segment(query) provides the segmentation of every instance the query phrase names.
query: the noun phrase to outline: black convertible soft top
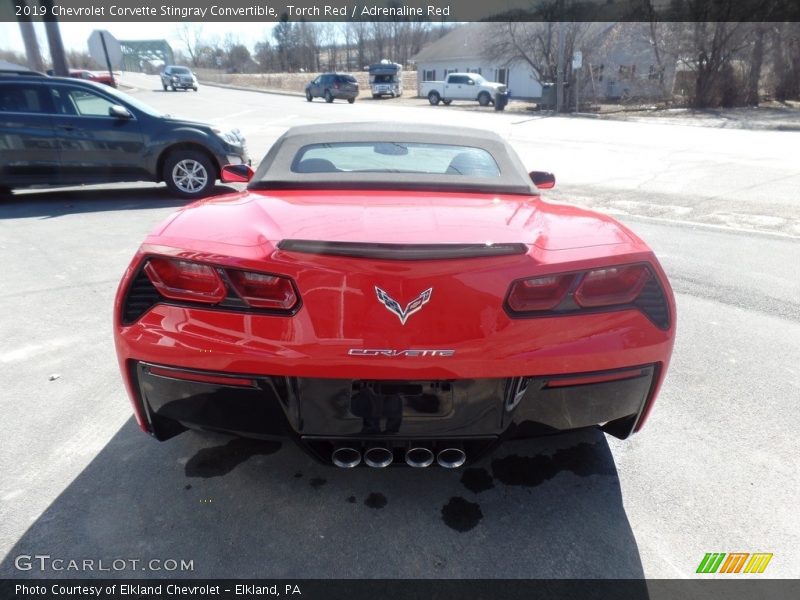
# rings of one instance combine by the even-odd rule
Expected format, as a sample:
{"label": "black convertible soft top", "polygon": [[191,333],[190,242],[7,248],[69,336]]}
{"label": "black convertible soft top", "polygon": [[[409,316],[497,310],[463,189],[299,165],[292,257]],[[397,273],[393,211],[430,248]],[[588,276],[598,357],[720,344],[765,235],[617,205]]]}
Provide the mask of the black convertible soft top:
{"label": "black convertible soft top", "polygon": [[[440,125],[372,122],[356,123],[335,123],[292,127],[276,141],[261,162],[248,189],[266,190],[271,189],[391,189],[395,190],[475,192],[479,193],[536,195],[538,192],[514,150],[497,134],[484,130]],[[349,143],[411,143],[438,144],[482,149],[491,154],[499,170],[499,175],[493,178],[431,173],[377,172],[296,172],[292,168],[300,150],[311,145]]]}

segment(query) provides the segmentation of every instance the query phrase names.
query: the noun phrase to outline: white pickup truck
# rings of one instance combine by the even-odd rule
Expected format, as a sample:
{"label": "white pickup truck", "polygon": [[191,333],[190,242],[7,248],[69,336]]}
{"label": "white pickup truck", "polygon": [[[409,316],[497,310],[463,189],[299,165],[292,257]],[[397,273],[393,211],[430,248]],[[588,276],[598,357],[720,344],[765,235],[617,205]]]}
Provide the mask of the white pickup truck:
{"label": "white pickup truck", "polygon": [[448,105],[454,100],[477,100],[481,106],[487,106],[494,103],[497,94],[507,92],[506,86],[500,83],[490,82],[477,73],[449,73],[444,81],[432,81],[422,82],[420,88],[420,96],[427,97],[431,105],[438,105],[440,101]]}

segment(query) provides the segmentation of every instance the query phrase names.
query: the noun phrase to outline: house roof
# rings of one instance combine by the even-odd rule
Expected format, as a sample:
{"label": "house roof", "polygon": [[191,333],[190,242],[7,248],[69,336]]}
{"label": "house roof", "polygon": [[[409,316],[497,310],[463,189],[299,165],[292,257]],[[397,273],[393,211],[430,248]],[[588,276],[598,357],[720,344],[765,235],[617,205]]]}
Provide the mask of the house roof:
{"label": "house roof", "polygon": [[488,22],[476,22],[460,26],[434,42],[425,47],[409,60],[415,63],[459,59],[479,59],[484,58],[485,49],[489,39],[490,28],[497,24]]}

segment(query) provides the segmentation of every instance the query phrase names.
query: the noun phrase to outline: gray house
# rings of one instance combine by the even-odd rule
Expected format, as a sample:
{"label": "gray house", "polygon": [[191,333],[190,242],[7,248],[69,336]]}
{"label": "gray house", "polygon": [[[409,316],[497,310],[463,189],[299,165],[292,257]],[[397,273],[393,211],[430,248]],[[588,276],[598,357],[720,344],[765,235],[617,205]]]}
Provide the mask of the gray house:
{"label": "gray house", "polygon": [[[664,97],[671,89],[675,74],[675,64],[657,64],[646,23],[587,23],[575,47],[582,51],[583,57],[580,75],[580,95],[582,100],[597,101],[615,101],[621,98],[656,99]],[[538,81],[529,64],[522,59],[510,57],[489,58],[488,49],[503,31],[503,23],[469,23],[458,28],[422,49],[411,61],[417,68],[418,82],[443,79],[450,72],[478,72],[487,79],[507,84],[513,98],[539,100],[542,95],[542,83]],[[567,80],[571,78],[571,56],[566,60]],[[532,23],[523,26],[536,27],[542,24]]]}

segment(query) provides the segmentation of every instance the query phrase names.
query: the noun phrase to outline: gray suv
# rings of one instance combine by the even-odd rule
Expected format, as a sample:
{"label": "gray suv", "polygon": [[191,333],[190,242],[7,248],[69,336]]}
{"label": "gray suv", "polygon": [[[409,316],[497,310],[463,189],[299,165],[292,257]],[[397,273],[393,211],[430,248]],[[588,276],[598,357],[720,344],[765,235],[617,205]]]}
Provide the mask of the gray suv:
{"label": "gray suv", "polygon": [[357,80],[351,74],[333,73],[327,73],[319,76],[307,85],[305,91],[306,99],[310,102],[316,97],[320,97],[324,98],[326,102],[331,103],[335,99],[345,99],[352,104],[355,100],[359,93],[359,88]]}
{"label": "gray suv", "polygon": [[72,185],[136,181],[165,182],[172,193],[181,198],[198,198],[211,193],[224,165],[250,163],[243,138],[238,130],[224,131],[209,124],[187,121],[161,114],[137,99],[110,87],[74,78],[49,77],[31,72],[5,72],[0,69],[0,196],[12,189],[36,186]]}
{"label": "gray suv", "polygon": [[180,66],[174,66],[170,65],[165,67],[161,74],[161,81],[164,92],[171,88],[176,91],[180,89],[186,90],[191,89],[198,92],[198,84],[197,79],[193,72],[188,67]]}

